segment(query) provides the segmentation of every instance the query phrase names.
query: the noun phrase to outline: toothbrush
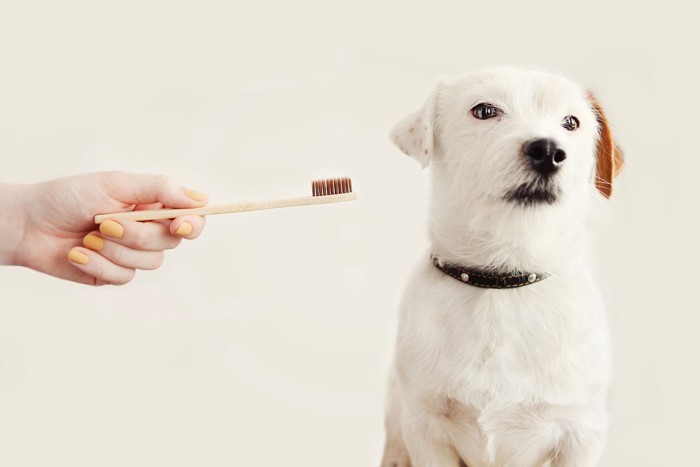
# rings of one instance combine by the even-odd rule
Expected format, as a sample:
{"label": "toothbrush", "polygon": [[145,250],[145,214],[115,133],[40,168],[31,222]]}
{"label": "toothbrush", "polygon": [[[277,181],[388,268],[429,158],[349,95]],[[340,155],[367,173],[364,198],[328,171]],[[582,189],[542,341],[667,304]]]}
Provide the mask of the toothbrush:
{"label": "toothbrush", "polygon": [[352,184],[350,178],[336,178],[312,181],[312,196],[299,197],[255,202],[249,202],[226,204],[193,208],[147,210],[100,214],[95,216],[94,223],[99,224],[108,219],[124,219],[138,221],[144,221],[160,219],[170,219],[184,215],[211,215],[244,212],[288,207],[335,203],[355,200],[357,196],[352,190]]}

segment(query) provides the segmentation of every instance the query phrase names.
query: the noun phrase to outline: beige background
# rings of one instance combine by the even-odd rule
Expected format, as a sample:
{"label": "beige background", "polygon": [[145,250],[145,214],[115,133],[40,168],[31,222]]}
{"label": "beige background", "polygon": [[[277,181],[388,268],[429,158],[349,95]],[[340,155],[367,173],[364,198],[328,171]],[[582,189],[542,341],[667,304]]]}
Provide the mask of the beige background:
{"label": "beige background", "polygon": [[384,381],[391,354],[397,300],[407,272],[425,246],[426,174],[385,139],[388,128],[425,99],[437,77],[496,63],[559,71],[596,90],[627,153],[627,166],[608,209],[593,222],[596,262],[610,307],[616,368],[611,393],[612,429],[603,466],[696,466],[700,337],[695,273],[697,224],[697,16],[673,1],[652,9],[636,3],[607,5],[586,2],[445,4],[290,2],[33,2],[0,0],[0,181],[29,182],[86,171],[113,169],[167,173],[220,202],[305,194],[313,177],[352,176],[359,198],[357,203],[211,218],[202,238],[169,254],[161,271],[142,273],[128,287],[91,289],[15,268],[0,268],[0,466],[375,466],[381,453]]}

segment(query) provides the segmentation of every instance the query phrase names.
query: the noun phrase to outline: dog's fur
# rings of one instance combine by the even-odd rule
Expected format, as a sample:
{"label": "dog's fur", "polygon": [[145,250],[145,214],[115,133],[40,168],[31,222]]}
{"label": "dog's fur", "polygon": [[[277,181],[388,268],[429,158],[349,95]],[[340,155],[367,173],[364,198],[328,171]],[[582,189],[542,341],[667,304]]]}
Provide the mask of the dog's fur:
{"label": "dog's fur", "polygon": [[[512,69],[492,69],[440,81],[421,110],[408,116],[392,130],[391,139],[404,152],[432,170],[429,230],[433,253],[443,261],[474,269],[535,271],[552,274],[543,281],[517,289],[484,289],[461,283],[432,265],[426,252],[409,282],[402,300],[395,361],[387,412],[387,439],[382,467],[457,467],[461,462],[471,467],[494,466],[592,466],[597,464],[607,433],[606,399],[609,367],[607,320],[604,307],[587,262],[586,216],[592,204],[611,195],[613,178],[622,166],[622,154],[612,138],[604,113],[593,97],[568,80],[557,75]],[[564,165],[548,182],[532,170],[522,150],[525,140],[551,137],[568,154]],[[484,101],[503,109],[502,117],[478,121],[469,110]],[[560,124],[566,115],[575,115],[581,123],[577,131],[568,131]],[[529,201],[508,196],[518,189],[533,196]],[[536,190],[547,192],[547,200],[538,199]]]}

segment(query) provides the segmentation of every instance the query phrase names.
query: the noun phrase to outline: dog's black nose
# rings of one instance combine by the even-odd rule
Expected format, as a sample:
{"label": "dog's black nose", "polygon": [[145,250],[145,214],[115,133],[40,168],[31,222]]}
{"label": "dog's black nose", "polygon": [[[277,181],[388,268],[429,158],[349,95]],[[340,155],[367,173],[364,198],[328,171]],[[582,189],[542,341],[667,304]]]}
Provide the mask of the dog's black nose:
{"label": "dog's black nose", "polygon": [[552,139],[547,138],[531,139],[523,144],[523,153],[528,157],[533,168],[542,174],[547,175],[551,174],[558,170],[564,162],[566,158],[566,153],[558,147],[556,142]]}

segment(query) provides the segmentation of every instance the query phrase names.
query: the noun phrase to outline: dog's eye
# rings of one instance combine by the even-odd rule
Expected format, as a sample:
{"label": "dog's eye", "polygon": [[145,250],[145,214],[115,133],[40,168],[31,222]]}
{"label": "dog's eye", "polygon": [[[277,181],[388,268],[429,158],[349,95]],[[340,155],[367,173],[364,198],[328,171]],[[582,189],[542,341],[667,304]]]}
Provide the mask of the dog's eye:
{"label": "dog's eye", "polygon": [[575,131],[579,126],[579,120],[574,116],[570,115],[563,118],[561,125],[567,130],[570,131]]}
{"label": "dog's eye", "polygon": [[471,110],[471,112],[474,117],[478,119],[484,120],[492,118],[499,116],[503,114],[502,110],[490,104],[486,103],[481,103],[474,106]]}

